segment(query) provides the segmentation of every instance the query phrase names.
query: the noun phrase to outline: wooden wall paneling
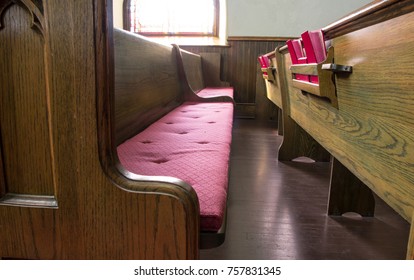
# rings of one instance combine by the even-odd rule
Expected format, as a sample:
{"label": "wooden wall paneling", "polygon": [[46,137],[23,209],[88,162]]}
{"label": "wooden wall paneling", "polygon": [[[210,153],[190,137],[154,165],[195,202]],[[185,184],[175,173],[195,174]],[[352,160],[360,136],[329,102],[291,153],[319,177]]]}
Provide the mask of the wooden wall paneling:
{"label": "wooden wall paneling", "polygon": [[256,72],[257,66],[257,58],[259,55],[267,53],[275,49],[278,44],[274,42],[246,41],[230,41],[229,60],[229,75],[232,83],[234,80],[235,87],[239,97],[235,100],[241,103],[255,103]]}
{"label": "wooden wall paneling", "polygon": [[200,54],[202,58],[202,68],[203,78],[205,83],[205,87],[225,87],[229,86],[229,83],[221,80],[221,67],[222,63],[221,54],[219,53],[200,53]]}

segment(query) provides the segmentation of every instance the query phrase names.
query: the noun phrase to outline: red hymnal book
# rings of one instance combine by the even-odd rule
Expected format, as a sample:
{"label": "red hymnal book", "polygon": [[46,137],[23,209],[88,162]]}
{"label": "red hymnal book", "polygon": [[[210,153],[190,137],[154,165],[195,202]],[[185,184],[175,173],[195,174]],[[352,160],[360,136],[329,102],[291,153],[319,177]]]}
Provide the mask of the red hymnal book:
{"label": "red hymnal book", "polygon": [[[306,31],[301,34],[302,39],[304,48],[307,56],[308,63],[322,63],[326,58],[326,47],[324,37],[322,30],[317,30],[313,31]],[[319,81],[317,76],[310,76],[310,82],[314,83],[318,83]]]}
{"label": "red hymnal book", "polygon": [[[268,68],[270,66],[270,62],[267,56],[260,56],[259,55],[258,60],[261,66],[261,68]],[[263,72],[263,75],[267,76],[268,75],[267,72]]]}
{"label": "red hymnal book", "polygon": [[263,62],[266,68],[270,67],[270,62],[269,58],[265,55],[262,56]]}
{"label": "red hymnal book", "polygon": [[[300,39],[295,39],[293,40],[289,40],[286,42],[291,58],[292,64],[305,64],[307,63],[307,59],[303,52],[302,43]],[[295,79],[305,81],[309,81],[309,79],[307,75],[297,74],[295,74]]]}
{"label": "red hymnal book", "polygon": [[266,68],[270,66],[270,61],[268,57],[264,55],[263,56],[259,56],[258,58],[259,62],[260,63],[262,68]]}
{"label": "red hymnal book", "polygon": [[262,56],[260,56],[259,55],[258,60],[261,66],[261,68],[265,68],[265,66]]}

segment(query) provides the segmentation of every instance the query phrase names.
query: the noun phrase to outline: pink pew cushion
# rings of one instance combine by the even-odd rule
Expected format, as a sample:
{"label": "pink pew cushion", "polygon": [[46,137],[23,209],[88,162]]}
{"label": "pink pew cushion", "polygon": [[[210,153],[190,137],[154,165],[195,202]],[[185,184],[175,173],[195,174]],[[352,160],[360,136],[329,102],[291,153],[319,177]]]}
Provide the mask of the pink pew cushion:
{"label": "pink pew cushion", "polygon": [[203,89],[198,92],[197,93],[198,96],[206,98],[206,97],[221,96],[231,96],[229,97],[233,98],[233,93],[234,91],[232,87],[208,87]]}
{"label": "pink pew cushion", "polygon": [[228,183],[228,173],[233,116],[233,103],[197,103],[187,102],[178,107],[137,135],[118,146],[117,150],[121,164],[129,171],[140,175],[163,176],[170,176],[178,178],[192,185],[198,196],[200,207],[200,222],[202,231],[218,231],[222,224],[226,206]]}

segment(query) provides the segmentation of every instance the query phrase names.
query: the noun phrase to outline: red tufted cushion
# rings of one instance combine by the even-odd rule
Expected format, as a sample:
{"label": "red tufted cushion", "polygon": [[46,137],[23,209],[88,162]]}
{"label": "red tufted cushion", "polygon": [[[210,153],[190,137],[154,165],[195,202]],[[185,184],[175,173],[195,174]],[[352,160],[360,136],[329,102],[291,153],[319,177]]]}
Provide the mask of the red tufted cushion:
{"label": "red tufted cushion", "polygon": [[201,90],[196,94],[200,96],[200,97],[204,97],[223,96],[229,96],[233,98],[233,88],[231,87],[208,87]]}
{"label": "red tufted cushion", "polygon": [[134,173],[142,175],[173,176],[187,182],[194,188],[199,198],[201,221],[201,229],[207,231],[217,231],[222,223],[226,204],[228,183],[228,172],[233,116],[233,105],[229,103],[195,103],[187,102],[171,112],[134,137],[126,141],[118,147],[118,154],[121,164],[128,170]]}

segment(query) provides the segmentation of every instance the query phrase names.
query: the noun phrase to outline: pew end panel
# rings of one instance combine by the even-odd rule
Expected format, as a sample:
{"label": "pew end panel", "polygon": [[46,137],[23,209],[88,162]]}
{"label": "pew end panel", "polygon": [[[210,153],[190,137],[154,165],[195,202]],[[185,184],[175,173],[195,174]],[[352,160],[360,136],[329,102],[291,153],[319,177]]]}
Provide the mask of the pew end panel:
{"label": "pew end panel", "polygon": [[[0,204],[0,258],[11,259],[197,259],[199,250],[199,207],[197,196],[192,187],[179,179],[164,177],[144,177],[129,173],[120,166],[115,150],[116,143],[115,134],[113,56],[110,1],[81,1],[77,3],[68,0],[56,1],[38,1],[33,5],[28,5],[29,1],[1,1],[0,6],[0,37],[3,44],[0,53],[2,72],[7,74],[0,77],[2,104],[14,105],[1,108],[0,186],[2,200]],[[164,112],[156,112],[147,99],[149,111],[138,106],[147,117],[146,121],[137,125],[135,129],[139,130]],[[174,107],[176,96],[172,94],[162,101],[167,107]],[[25,159],[17,153],[33,146],[30,157]],[[16,49],[15,30],[19,30],[20,45]],[[35,167],[25,164],[26,159],[38,163]],[[161,79],[170,81],[167,76],[175,73],[162,74]],[[62,24],[62,18],[69,20],[71,24]],[[171,54],[170,58],[173,62],[177,56]],[[23,102],[26,96],[30,106]],[[125,131],[125,126],[119,126],[121,131]],[[39,24],[31,25],[32,19]],[[50,208],[50,200],[55,201]]]}
{"label": "pew end panel", "polygon": [[189,84],[192,90],[196,93],[205,88],[204,75],[203,67],[202,58],[200,54],[196,54],[182,49],[177,46],[176,48],[180,51],[183,65],[186,77]]}
{"label": "pew end panel", "polygon": [[183,49],[178,47],[180,50],[183,63],[188,82],[193,90],[196,93],[207,87],[215,88],[226,87],[230,87],[230,83],[221,80],[220,76],[221,70],[221,53],[209,53],[203,52],[199,54],[192,53]]}
{"label": "pew end panel", "polygon": [[[290,58],[288,50],[285,46],[281,46],[275,49],[275,58],[277,73],[278,85],[280,89],[280,100],[282,108],[283,134],[283,140],[278,152],[278,160],[283,161],[290,161],[300,157],[307,157],[319,162],[329,162],[331,157],[331,156],[322,145],[315,140],[311,135],[296,122],[292,119],[290,111],[290,95],[288,94],[291,89],[298,91],[300,90],[291,87],[287,80],[292,74],[290,71]],[[274,86],[268,82],[269,87],[273,87],[273,93],[279,93],[279,91],[274,91]]]}
{"label": "pew end panel", "polygon": [[181,78],[184,85],[185,100],[189,101],[204,102],[231,102],[235,104],[233,97],[234,91],[230,84],[220,80],[220,65],[221,57],[219,53],[207,53],[195,54],[182,49],[177,45],[173,45],[177,52],[179,69],[181,74]]}
{"label": "pew end panel", "polygon": [[281,84],[280,75],[278,72],[278,66],[276,53],[280,47],[278,47],[272,52],[265,54],[269,59],[270,63],[270,67],[261,69],[263,73],[264,82],[265,82],[267,98],[273,102],[278,108],[282,109],[282,101]]}

